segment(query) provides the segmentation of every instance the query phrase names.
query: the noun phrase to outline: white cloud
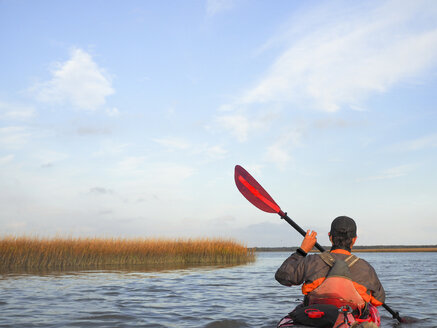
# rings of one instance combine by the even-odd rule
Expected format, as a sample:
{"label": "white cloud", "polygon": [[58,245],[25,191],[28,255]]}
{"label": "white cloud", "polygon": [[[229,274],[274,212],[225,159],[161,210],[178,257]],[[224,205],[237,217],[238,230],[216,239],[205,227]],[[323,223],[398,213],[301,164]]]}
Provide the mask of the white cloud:
{"label": "white cloud", "polygon": [[269,162],[275,163],[278,167],[283,169],[290,161],[292,159],[291,152],[293,148],[301,144],[301,133],[297,131],[293,130],[283,134],[278,138],[276,142],[269,146],[266,151],[265,160]]}
{"label": "white cloud", "polygon": [[118,108],[114,107],[112,108],[108,108],[106,111],[107,115],[111,117],[119,117],[120,115],[120,110],[119,112]]}
{"label": "white cloud", "polygon": [[24,120],[25,120],[29,119],[35,116],[35,110],[32,106],[17,104],[15,104],[0,102],[0,119]]}
{"label": "white cloud", "polygon": [[407,151],[414,151],[431,148],[436,148],[437,146],[437,134],[433,134],[426,136],[412,140],[403,143],[395,147],[396,150]]}
{"label": "white cloud", "polygon": [[131,156],[125,158],[118,162],[115,169],[119,174],[123,175],[140,174],[144,172],[145,168],[145,162],[147,158],[144,156]]}
{"label": "white cloud", "polygon": [[235,4],[235,0],[207,0],[206,5],[206,11],[208,16],[213,16],[222,12],[227,11],[233,8]]}
{"label": "white cloud", "polygon": [[127,157],[117,163],[111,171],[111,174],[120,176],[124,178],[131,178],[135,179],[136,188],[139,188],[146,183],[148,189],[158,188],[163,185],[175,185],[181,182],[191,176],[195,173],[195,169],[192,167],[175,163],[165,162],[156,162],[152,163],[143,156],[130,156],[132,157]]}
{"label": "white cloud", "polygon": [[224,115],[217,117],[217,121],[220,126],[227,130],[240,142],[244,142],[248,140],[249,135],[255,131],[259,131],[264,130],[269,128],[270,123],[273,119],[270,115],[266,116],[255,117],[251,117],[239,113]]}
{"label": "white cloud", "polygon": [[182,138],[176,137],[166,137],[164,138],[157,138],[153,139],[154,142],[165,148],[170,151],[183,151],[187,154],[201,156],[207,161],[221,159],[225,158],[228,152],[222,145],[211,145],[207,143],[199,144],[194,144],[189,142]]}
{"label": "white cloud", "polygon": [[4,165],[9,163],[12,162],[15,157],[15,155],[11,154],[1,157],[0,158],[0,165]]}
{"label": "white cloud", "polygon": [[238,141],[242,142],[247,140],[248,134],[250,127],[249,121],[246,117],[242,115],[237,114],[235,115],[225,115],[218,118],[218,122],[226,129],[230,131],[232,135],[236,137]]}
{"label": "white cloud", "polygon": [[305,13],[298,21],[305,24],[310,32],[305,32],[304,27],[300,27],[301,34],[292,34],[288,47],[275,61],[265,76],[256,85],[240,96],[237,104],[275,103],[274,102],[296,103],[302,106],[333,112],[345,106],[356,107],[371,94],[384,92],[397,84],[415,79],[437,63],[437,22],[434,18],[437,11],[437,4],[432,1],[389,1],[387,2],[374,2],[374,8],[364,8],[360,5],[338,8],[336,3],[323,5],[324,11]]}
{"label": "white cloud", "polygon": [[121,154],[127,149],[129,148],[130,144],[128,143],[121,143],[113,140],[107,139],[105,139],[102,143],[99,150],[93,153],[93,156],[98,157],[113,156],[117,156],[117,157]]}
{"label": "white cloud", "polygon": [[153,176],[158,179],[159,183],[164,183],[173,185],[174,184],[181,182],[186,179],[190,177],[195,173],[195,169],[193,167],[171,163],[162,163],[154,167],[154,169],[151,171],[154,172]]}
{"label": "white cloud", "polygon": [[284,167],[291,159],[290,151],[281,143],[275,143],[267,148],[266,156],[266,160],[274,163],[280,167]]}
{"label": "white cloud", "polygon": [[250,164],[242,166],[255,178],[255,179],[263,176],[263,172],[262,171],[264,167],[263,165],[259,164]]}
{"label": "white cloud", "polygon": [[208,143],[198,144],[194,144],[189,142],[182,138],[176,137],[167,137],[163,138],[159,138],[153,139],[154,142],[165,148],[170,151],[183,151],[188,154],[195,155],[203,156],[207,161],[221,159],[225,158],[228,152],[222,145],[209,145]]}
{"label": "white cloud", "polygon": [[110,189],[103,187],[97,187],[99,186],[90,188],[89,192],[92,194],[99,195],[109,195],[114,194],[114,191],[111,189]]}
{"label": "white cloud", "polygon": [[74,49],[71,54],[71,58],[66,62],[57,64],[58,68],[52,72],[52,80],[36,85],[33,89],[38,100],[42,102],[54,104],[70,104],[80,109],[94,110],[105,104],[107,97],[114,93],[110,79],[103,70],[93,60],[90,54],[80,49]]}
{"label": "white cloud", "polygon": [[395,167],[389,168],[383,171],[379,174],[374,176],[369,176],[371,177],[357,179],[357,183],[358,182],[377,180],[381,180],[392,179],[401,177],[405,176],[410,172],[411,172],[414,167],[413,165],[401,165]]}
{"label": "white cloud", "polygon": [[37,154],[35,156],[38,160],[41,166],[44,167],[50,167],[54,165],[56,163],[58,163],[65,160],[65,159],[69,158],[69,155],[65,153],[56,151],[48,150],[38,150]]}
{"label": "white cloud", "polygon": [[153,139],[153,141],[166,148],[170,150],[185,150],[189,148],[190,148],[190,144],[188,142],[181,138],[171,137],[167,137],[165,138],[159,138]]}
{"label": "white cloud", "polygon": [[81,126],[76,129],[75,133],[80,136],[92,136],[103,135],[107,135],[111,134],[111,132],[110,128],[105,127],[85,126]]}
{"label": "white cloud", "polygon": [[25,144],[31,136],[31,134],[28,128],[23,126],[11,126],[5,127],[0,128],[0,145],[6,148],[14,149],[19,148]]}
{"label": "white cloud", "polygon": [[221,146],[222,145],[218,145],[212,146],[207,145],[202,148],[202,152],[204,152],[209,158],[216,159],[220,159],[226,157],[228,151]]}

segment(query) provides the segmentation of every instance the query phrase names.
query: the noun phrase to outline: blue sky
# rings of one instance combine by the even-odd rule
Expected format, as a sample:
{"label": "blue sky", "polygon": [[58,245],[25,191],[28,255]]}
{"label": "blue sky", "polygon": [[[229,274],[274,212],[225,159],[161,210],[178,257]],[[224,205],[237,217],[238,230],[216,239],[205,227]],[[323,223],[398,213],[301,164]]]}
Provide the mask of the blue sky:
{"label": "blue sky", "polygon": [[274,1],[219,0],[199,1],[0,1],[0,73],[0,235],[142,237],[196,238],[201,237],[233,238],[252,246],[295,246],[302,238],[276,215],[260,212],[240,195],[233,182],[234,165],[241,164],[267,189],[284,211],[305,229],[314,229],[320,233],[319,243],[327,245],[330,221],[338,215],[349,215],[358,221],[358,244],[436,244],[437,154],[437,4],[433,1]]}

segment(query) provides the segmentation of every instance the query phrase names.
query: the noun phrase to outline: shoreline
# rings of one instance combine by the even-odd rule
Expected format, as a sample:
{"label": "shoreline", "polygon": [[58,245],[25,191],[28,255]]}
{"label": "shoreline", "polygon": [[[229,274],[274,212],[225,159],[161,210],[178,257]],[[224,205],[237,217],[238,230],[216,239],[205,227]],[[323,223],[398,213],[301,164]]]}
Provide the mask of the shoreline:
{"label": "shoreline", "polygon": [[[352,250],[353,253],[362,253],[366,252],[373,253],[382,252],[380,253],[395,252],[437,252],[437,245],[392,245],[394,246],[386,245],[382,246],[378,245],[372,246],[354,246]],[[254,252],[295,252],[298,247],[253,247]],[[330,246],[322,246],[329,251]],[[318,252],[320,251],[314,248],[311,252]]]}

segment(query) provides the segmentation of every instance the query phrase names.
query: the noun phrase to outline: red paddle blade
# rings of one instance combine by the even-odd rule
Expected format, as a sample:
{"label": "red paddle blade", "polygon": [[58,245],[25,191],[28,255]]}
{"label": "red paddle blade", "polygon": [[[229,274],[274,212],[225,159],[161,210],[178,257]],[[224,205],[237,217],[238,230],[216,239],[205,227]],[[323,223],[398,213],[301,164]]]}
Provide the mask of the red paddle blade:
{"label": "red paddle blade", "polygon": [[273,213],[278,213],[282,212],[280,208],[275,202],[272,198],[263,188],[242,166],[236,165],[235,168],[235,182],[239,190],[248,201],[258,208],[266,212]]}

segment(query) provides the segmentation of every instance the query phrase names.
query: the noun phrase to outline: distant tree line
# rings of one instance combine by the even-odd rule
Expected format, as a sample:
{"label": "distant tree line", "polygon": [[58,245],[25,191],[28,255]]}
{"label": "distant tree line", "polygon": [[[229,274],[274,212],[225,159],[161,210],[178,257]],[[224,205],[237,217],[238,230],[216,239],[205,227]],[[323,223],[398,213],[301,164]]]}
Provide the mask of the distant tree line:
{"label": "distant tree line", "polygon": [[[375,245],[371,246],[354,246],[353,249],[355,251],[367,251],[365,250],[374,251],[433,251],[437,251],[437,245]],[[255,252],[294,252],[299,247],[297,246],[293,247],[254,247]],[[330,246],[322,246],[329,251]],[[319,250],[313,249],[316,253]]]}

